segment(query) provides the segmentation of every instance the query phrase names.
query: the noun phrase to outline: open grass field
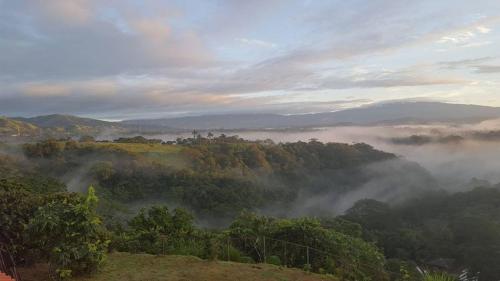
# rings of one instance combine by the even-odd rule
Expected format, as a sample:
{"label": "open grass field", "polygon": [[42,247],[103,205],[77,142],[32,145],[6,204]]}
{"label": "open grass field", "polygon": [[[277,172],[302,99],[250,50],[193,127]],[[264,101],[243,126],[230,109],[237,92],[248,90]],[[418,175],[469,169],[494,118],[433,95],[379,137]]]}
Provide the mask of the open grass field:
{"label": "open grass field", "polygon": [[71,279],[74,281],[186,281],[318,281],[337,280],[330,276],[309,273],[298,269],[283,268],[278,266],[263,264],[248,264],[218,261],[208,261],[189,256],[158,256],[142,254],[114,253],[109,255],[107,262],[100,272],[91,277],[83,277]]}
{"label": "open grass field", "polygon": [[92,143],[83,144],[83,145],[94,146],[103,147],[101,148],[120,149],[132,153],[139,154],[149,159],[166,165],[170,165],[178,167],[188,165],[185,158],[181,154],[182,146],[175,145],[157,144],[128,143],[114,143],[94,142]]}
{"label": "open grass field", "polygon": [[174,154],[179,152],[183,147],[175,145],[156,144],[152,144],[130,143],[114,143],[96,142],[94,143],[89,143],[88,145],[100,146],[102,147],[119,148],[130,152],[137,153],[153,153],[170,154]]}

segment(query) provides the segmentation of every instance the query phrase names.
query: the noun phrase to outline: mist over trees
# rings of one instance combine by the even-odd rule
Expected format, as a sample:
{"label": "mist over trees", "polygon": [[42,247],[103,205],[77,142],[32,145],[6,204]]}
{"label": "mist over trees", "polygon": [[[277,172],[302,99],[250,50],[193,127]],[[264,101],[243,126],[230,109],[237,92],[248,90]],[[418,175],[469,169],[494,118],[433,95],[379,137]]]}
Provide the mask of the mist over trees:
{"label": "mist over trees", "polygon": [[[35,163],[43,163],[42,169],[44,173],[60,179],[69,175],[80,178],[84,186],[92,184],[105,199],[116,203],[139,206],[151,202],[161,202],[176,206],[182,206],[194,212],[198,218],[207,221],[228,221],[242,210],[260,210],[270,214],[283,216],[340,212],[350,207],[347,202],[353,202],[366,196],[387,200],[398,201],[424,190],[436,188],[429,174],[416,164],[399,159],[395,155],[377,150],[366,144],[355,144],[323,143],[316,141],[276,144],[271,141],[246,141],[237,137],[224,135],[206,138],[195,134],[193,138],[179,139],[176,145],[160,144],[154,141],[139,138],[119,139],[112,143],[95,143],[68,141],[49,141],[23,145],[24,154]],[[139,147],[146,149],[140,153],[132,152]],[[324,198],[315,203],[313,198]],[[406,179],[400,177],[404,172]]]}
{"label": "mist over trees", "polygon": [[500,274],[497,269],[500,228],[500,193],[497,186],[478,188],[464,193],[451,193],[441,190],[430,174],[418,165],[364,144],[322,143],[314,139],[308,142],[276,143],[269,141],[247,141],[235,136],[208,136],[193,132],[193,137],[166,144],[140,137],[118,139],[111,143],[92,139],[72,140],[49,140],[21,145],[3,145],[0,157],[0,203],[2,243],[8,244],[19,265],[29,265],[35,262],[48,262],[53,265],[53,274],[62,278],[95,271],[103,261],[107,249],[137,253],[194,255],[206,259],[218,259],[242,262],[264,262],[302,268],[316,272],[333,274],[347,280],[421,280],[419,269],[438,269],[457,274],[467,269],[471,277],[494,281]]}

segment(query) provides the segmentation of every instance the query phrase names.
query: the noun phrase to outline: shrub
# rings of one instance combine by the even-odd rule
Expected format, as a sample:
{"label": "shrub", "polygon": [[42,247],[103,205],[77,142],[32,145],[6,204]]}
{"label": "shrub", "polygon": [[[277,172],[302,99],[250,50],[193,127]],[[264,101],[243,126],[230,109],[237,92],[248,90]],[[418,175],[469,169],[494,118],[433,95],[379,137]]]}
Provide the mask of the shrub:
{"label": "shrub", "polygon": [[229,246],[226,244],[222,246],[221,253],[222,251],[221,259],[228,261],[233,261],[238,262],[241,260],[242,254],[240,251],[231,245]]}
{"label": "shrub", "polygon": [[267,257],[266,261],[268,264],[277,265],[281,265],[281,261],[280,257],[274,255],[272,256]]}
{"label": "shrub", "polygon": [[239,261],[242,263],[249,263],[251,264],[256,262],[251,258],[252,257],[247,256],[242,256]]}
{"label": "shrub", "polygon": [[85,200],[80,200],[76,203],[67,199],[59,200],[56,199],[39,208],[38,209],[28,225],[28,234],[31,239],[42,256],[55,266],[55,271],[61,279],[67,278],[74,274],[84,273],[88,273],[96,270],[99,265],[104,261],[105,255],[109,241],[106,237],[105,233],[101,227],[101,222],[95,212],[95,207],[97,202],[97,198],[94,193],[94,189],[91,187]]}

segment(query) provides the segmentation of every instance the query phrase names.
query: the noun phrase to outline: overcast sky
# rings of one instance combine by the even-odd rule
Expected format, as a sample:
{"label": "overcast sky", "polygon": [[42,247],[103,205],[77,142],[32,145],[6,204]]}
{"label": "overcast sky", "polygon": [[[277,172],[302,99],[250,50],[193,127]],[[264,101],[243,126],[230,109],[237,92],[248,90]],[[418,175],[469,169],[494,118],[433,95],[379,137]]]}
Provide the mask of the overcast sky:
{"label": "overcast sky", "polygon": [[0,115],[15,116],[29,116],[52,113],[75,114],[112,120],[232,112],[257,112],[298,113],[328,111],[395,99],[428,99],[440,101],[500,106],[500,0],[411,0],[361,0],[357,1],[283,0],[172,1],[82,0],[0,0]]}

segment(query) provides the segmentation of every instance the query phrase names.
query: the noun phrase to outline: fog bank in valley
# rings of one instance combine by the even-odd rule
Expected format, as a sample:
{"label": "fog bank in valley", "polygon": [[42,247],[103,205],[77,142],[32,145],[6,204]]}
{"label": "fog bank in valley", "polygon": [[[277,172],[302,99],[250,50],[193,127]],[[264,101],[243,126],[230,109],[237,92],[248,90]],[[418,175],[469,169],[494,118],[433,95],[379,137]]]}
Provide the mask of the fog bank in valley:
{"label": "fog bank in valley", "polygon": [[[362,126],[343,126],[322,128],[300,131],[257,131],[223,132],[228,135],[236,134],[245,139],[256,140],[271,139],[276,142],[284,142],[307,141],[311,139],[316,139],[323,142],[357,143],[362,142],[367,143],[378,149],[394,153],[404,159],[422,165],[438,182],[440,187],[450,191],[461,191],[474,187],[479,181],[486,181],[492,184],[500,183],[500,139],[490,139],[490,140],[475,138],[474,135],[496,133],[500,126],[500,120],[490,120],[473,124],[434,124],[412,125]],[[404,145],[392,143],[391,138],[406,138],[414,135],[422,135],[434,137],[461,136],[461,142],[432,142],[421,145]],[[188,137],[190,134],[181,134],[177,135],[157,135],[153,137],[165,140],[173,140],[178,137]],[[407,176],[403,174],[403,178]]]}

